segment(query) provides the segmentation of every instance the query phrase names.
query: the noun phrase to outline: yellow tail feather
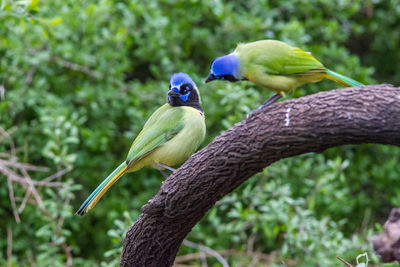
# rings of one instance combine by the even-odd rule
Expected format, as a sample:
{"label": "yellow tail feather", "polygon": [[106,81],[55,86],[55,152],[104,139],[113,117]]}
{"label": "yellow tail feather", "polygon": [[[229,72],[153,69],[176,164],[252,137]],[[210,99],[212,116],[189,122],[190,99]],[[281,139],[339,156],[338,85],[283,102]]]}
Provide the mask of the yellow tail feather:
{"label": "yellow tail feather", "polygon": [[324,73],[323,76],[323,77],[328,79],[339,83],[347,87],[351,86],[350,85],[341,80],[334,77],[328,74]]}
{"label": "yellow tail feather", "polygon": [[325,78],[332,80],[341,84],[347,87],[352,87],[363,86],[363,84],[355,80],[343,75],[328,69],[326,69],[326,73],[324,74],[323,74]]}
{"label": "yellow tail feather", "polygon": [[128,166],[126,166],[122,169],[110,179],[107,183],[96,195],[91,201],[89,205],[87,207],[85,211],[86,212],[87,212],[95,206],[107,190],[124,174],[126,173],[127,169]]}

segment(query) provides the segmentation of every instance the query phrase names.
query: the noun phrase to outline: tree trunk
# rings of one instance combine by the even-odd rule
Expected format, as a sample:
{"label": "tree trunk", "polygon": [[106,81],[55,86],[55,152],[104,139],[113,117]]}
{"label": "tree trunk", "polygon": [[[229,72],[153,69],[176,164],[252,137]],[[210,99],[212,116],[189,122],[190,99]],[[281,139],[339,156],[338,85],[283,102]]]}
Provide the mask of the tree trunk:
{"label": "tree trunk", "polygon": [[272,163],[282,159],[310,152],[321,152],[332,147],[348,144],[370,143],[400,145],[400,89],[389,85],[370,85],[322,92],[304,97],[280,102],[255,112],[250,118],[236,124],[230,129],[224,132],[206,147],[189,158],[184,165],[166,179],[159,191],[142,209],[142,213],[126,235],[120,266],[172,266],[178,250],[183,240],[193,227],[215,203],[250,177]]}

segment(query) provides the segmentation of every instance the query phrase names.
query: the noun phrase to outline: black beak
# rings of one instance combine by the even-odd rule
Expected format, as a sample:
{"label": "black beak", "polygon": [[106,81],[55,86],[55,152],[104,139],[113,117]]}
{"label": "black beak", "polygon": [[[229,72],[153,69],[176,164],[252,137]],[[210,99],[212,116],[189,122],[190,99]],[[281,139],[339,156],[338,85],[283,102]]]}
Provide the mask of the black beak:
{"label": "black beak", "polygon": [[211,73],[205,81],[205,83],[212,82],[210,81],[216,80],[215,76],[212,74]]}
{"label": "black beak", "polygon": [[181,95],[173,90],[169,90],[168,92],[168,96],[174,97],[178,97]]}

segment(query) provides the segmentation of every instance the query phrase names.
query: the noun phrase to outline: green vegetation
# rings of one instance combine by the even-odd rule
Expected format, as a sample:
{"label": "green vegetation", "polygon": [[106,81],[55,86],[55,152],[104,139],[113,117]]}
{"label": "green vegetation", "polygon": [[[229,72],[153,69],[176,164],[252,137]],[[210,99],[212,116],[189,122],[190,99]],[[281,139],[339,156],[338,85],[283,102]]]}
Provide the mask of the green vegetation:
{"label": "green vegetation", "polygon": [[[140,213],[141,206],[157,192],[163,179],[157,171],[149,169],[127,175],[110,190],[92,212],[82,218],[74,215],[77,208],[98,183],[124,159],[132,141],[150,114],[165,101],[169,78],[174,71],[188,72],[198,84],[207,118],[207,138],[203,145],[244,117],[270,95],[247,83],[204,83],[212,59],[234,49],[236,43],[268,38],[281,40],[305,49],[331,69],[365,83],[400,83],[400,71],[397,67],[400,60],[400,12],[398,1],[346,0],[275,1],[169,0],[124,1],[110,0],[93,1],[55,0],[0,0],[0,237],[0,266],[6,266],[8,257],[11,266],[116,266],[125,232]],[[371,266],[379,263],[367,239],[381,227],[392,206],[400,206],[400,190],[398,186],[400,150],[396,147],[372,145],[337,147],[320,154],[309,154],[275,163],[220,201],[191,232],[187,239],[195,243],[205,245],[223,254],[233,266],[287,265],[298,266],[340,266],[337,255],[355,265],[357,255],[368,252]],[[304,86],[296,92],[295,97],[339,87],[334,82],[325,82]],[[59,172],[64,174],[32,187],[28,181],[39,180]],[[178,256],[199,252],[194,248],[183,245]],[[201,267],[201,259],[181,262]],[[220,266],[216,258],[209,257],[209,266]],[[12,240],[12,253],[6,249]],[[48,170],[39,169],[32,166],[46,166]],[[19,209],[18,218],[13,212]]]}

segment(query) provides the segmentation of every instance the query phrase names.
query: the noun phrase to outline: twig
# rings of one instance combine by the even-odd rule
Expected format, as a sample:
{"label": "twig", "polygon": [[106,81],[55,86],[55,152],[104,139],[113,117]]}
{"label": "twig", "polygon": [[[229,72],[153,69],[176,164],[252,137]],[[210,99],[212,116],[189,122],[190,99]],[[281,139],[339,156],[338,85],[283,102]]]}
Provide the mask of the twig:
{"label": "twig", "polygon": [[202,265],[202,267],[208,267],[206,254],[204,252],[200,252],[200,257]]}
{"label": "twig", "polygon": [[39,183],[45,183],[49,182],[54,179],[58,178],[71,171],[72,170],[72,166],[68,166],[66,169],[62,170],[59,171],[50,176],[47,177],[40,181]]}
{"label": "twig", "polygon": [[[57,224],[57,226],[60,230],[61,229],[64,222],[65,217],[64,216],[60,216],[59,220]],[[70,200],[71,200],[70,196],[67,196],[64,202],[64,205],[68,205],[70,204]]]}
{"label": "twig", "polygon": [[23,169],[21,170],[24,175],[24,178],[29,186],[29,190],[31,190],[33,195],[35,198],[39,206],[43,212],[47,212],[48,213],[46,209],[43,204],[43,201],[40,195],[37,190],[34,186],[33,181],[28,174],[26,170]]}
{"label": "twig", "polygon": [[[0,142],[5,139],[9,138],[11,146],[11,153],[1,153],[0,155],[6,159],[0,159],[0,172],[6,176],[8,181],[9,193],[11,204],[16,221],[20,222],[19,212],[21,214],[32,194],[37,204],[46,217],[53,221],[55,227],[56,235],[63,238],[62,226],[64,222],[64,217],[60,216],[58,222],[46,208],[40,195],[35,186],[57,187],[66,185],[62,183],[60,177],[72,170],[72,165],[62,170],[59,164],[57,172],[40,181],[34,180],[30,177],[28,171],[39,171],[46,172],[50,169],[44,167],[40,167],[25,163],[18,162],[15,146],[9,132],[0,127]],[[19,183],[26,191],[24,197],[18,210],[17,209],[13,186],[13,182]],[[65,251],[67,266],[72,266],[73,264],[72,250],[65,240],[61,244],[62,249]],[[8,261],[8,266],[11,266],[12,248],[12,233],[9,227],[8,236],[8,247],[7,251]],[[68,195],[64,204],[68,205],[70,201],[70,197]],[[27,83],[29,83],[31,78],[27,77]],[[31,75],[33,75],[34,69],[31,69]],[[58,181],[54,182],[51,181],[58,178]]]}
{"label": "twig", "polygon": [[1,100],[5,100],[5,89],[4,85],[0,85],[0,98]]}
{"label": "twig", "polygon": [[[253,253],[255,237],[253,233],[248,240],[248,245],[247,254]],[[256,256],[254,257],[252,257],[252,259],[249,265],[252,266],[257,262],[258,262],[259,258]]]}
{"label": "twig", "polygon": [[217,252],[206,246],[201,244],[197,244],[193,242],[189,241],[185,239],[183,242],[183,244],[189,247],[201,250],[203,252],[211,255],[215,257],[223,266],[224,267],[229,267],[229,265],[225,259]]}
{"label": "twig", "polygon": [[7,158],[11,157],[11,154],[4,152],[0,152],[0,157],[3,157]]}
{"label": "twig", "polygon": [[[10,177],[12,181],[17,182],[22,185],[44,186],[51,187],[60,187],[65,185],[65,183],[54,182],[50,182],[33,180],[31,178],[27,179],[25,178],[27,177],[22,177],[14,172],[5,167],[0,165],[0,172],[4,174],[5,176]],[[23,170],[22,168],[21,171]]]}
{"label": "twig", "polygon": [[17,162],[14,161],[16,160],[9,161],[11,160],[4,160],[0,159],[0,165],[6,166],[10,166],[19,169],[23,169],[27,170],[36,171],[48,172],[49,170],[49,168],[45,167],[40,167],[29,164]]}
{"label": "twig", "polygon": [[92,70],[87,66],[85,66],[79,65],[73,62],[68,61],[63,59],[59,59],[54,56],[50,59],[53,62],[59,63],[60,65],[64,67],[72,70],[81,72],[86,74],[91,77],[98,79],[101,78],[101,74],[98,72]]}
{"label": "twig", "polygon": [[73,264],[73,260],[71,250],[72,250],[71,247],[67,245],[66,241],[65,240],[62,244],[62,246],[66,254],[67,260],[67,266],[72,266]]}
{"label": "twig", "polygon": [[337,255],[337,259],[344,263],[345,266],[348,267],[354,267],[352,265],[340,257],[338,256]]}
{"label": "twig", "polygon": [[12,243],[13,235],[11,227],[8,227],[7,230],[7,267],[12,267]]}
{"label": "twig", "polygon": [[11,128],[11,130],[6,131],[5,129],[0,126],[0,132],[2,136],[0,138],[0,142],[5,139],[9,138],[10,140],[11,153],[12,157],[15,157],[16,153],[16,151],[14,143],[11,137],[11,133],[16,129],[15,127]]}
{"label": "twig", "polygon": [[20,218],[17,209],[15,200],[13,187],[12,185],[12,181],[10,177],[9,176],[8,180],[9,196],[11,203],[14,215],[15,218],[17,223],[20,223]]}
{"label": "twig", "polygon": [[31,191],[29,188],[28,191],[27,189],[23,200],[18,210],[18,213],[22,213],[30,196],[31,195]]}
{"label": "twig", "polygon": [[26,86],[29,86],[31,84],[33,77],[34,74],[37,68],[36,64],[35,66],[32,66],[29,70],[28,72],[25,80]]}

